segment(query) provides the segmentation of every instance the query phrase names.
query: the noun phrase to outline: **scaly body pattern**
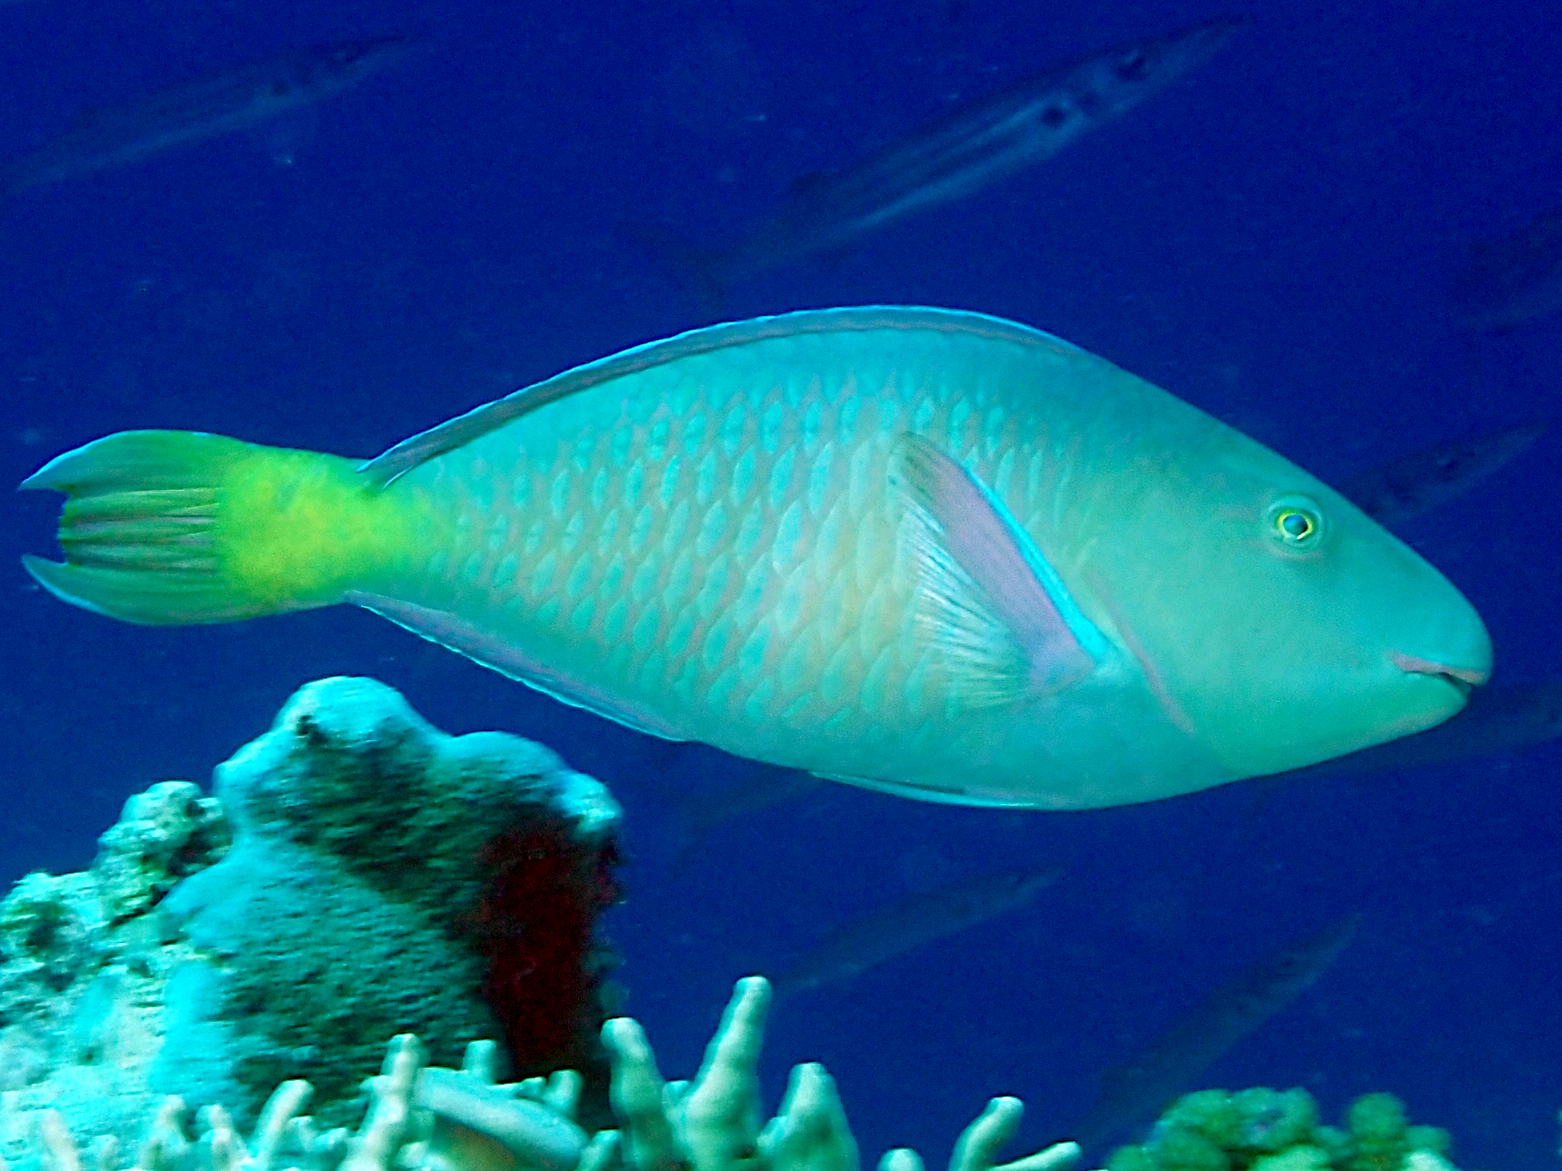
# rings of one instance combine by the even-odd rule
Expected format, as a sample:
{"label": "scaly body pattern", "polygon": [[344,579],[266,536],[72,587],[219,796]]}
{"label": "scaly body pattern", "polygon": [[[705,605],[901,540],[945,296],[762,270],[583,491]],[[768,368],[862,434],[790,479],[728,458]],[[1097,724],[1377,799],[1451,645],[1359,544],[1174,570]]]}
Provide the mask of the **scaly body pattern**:
{"label": "scaly body pattern", "polygon": [[124,432],[58,457],[23,485],[68,492],[60,533],[65,564],[27,558],[31,573],[62,598],[132,622],[216,621],[338,602],[356,603],[560,698],[662,737],[702,740],[737,754],[934,801],[1069,808],[1147,800],[1313,762],[1427,727],[1451,715],[1489,670],[1490,646],[1478,616],[1444,577],[1336,493],[1260,444],[1111,364],[1034,329],[980,315],[933,309],[865,308],[801,313],[702,329],[572,370],[416,436],[366,464],[182,432]]}

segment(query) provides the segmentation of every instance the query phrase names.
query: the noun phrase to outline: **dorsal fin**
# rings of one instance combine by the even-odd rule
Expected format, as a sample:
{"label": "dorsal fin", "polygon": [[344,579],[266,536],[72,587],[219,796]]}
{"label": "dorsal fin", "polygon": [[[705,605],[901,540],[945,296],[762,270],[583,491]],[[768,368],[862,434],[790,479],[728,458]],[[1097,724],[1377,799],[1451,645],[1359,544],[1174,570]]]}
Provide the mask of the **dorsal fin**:
{"label": "dorsal fin", "polygon": [[869,306],[849,308],[803,311],[705,327],[648,343],[567,371],[469,411],[398,443],[358,469],[372,483],[382,488],[424,462],[462,446],[548,404],[619,378],[695,355],[746,345],[765,339],[823,333],[895,329],[963,333],[1052,348],[1075,349],[1072,345],[1041,331],[977,313],[921,307]]}

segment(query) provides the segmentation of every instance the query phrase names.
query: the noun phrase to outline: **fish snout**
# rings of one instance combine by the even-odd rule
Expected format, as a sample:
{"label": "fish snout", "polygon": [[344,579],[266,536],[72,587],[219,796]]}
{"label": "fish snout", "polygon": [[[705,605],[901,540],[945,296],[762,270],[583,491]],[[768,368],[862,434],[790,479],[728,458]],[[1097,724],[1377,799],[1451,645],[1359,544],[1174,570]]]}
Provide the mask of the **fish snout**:
{"label": "fish snout", "polygon": [[1484,654],[1473,655],[1461,662],[1447,662],[1393,651],[1389,657],[1395,667],[1407,673],[1425,675],[1444,679],[1463,695],[1467,695],[1471,689],[1487,682],[1491,671],[1491,653],[1489,643],[1484,647]]}
{"label": "fish snout", "polygon": [[1395,623],[1398,636],[1388,639],[1388,660],[1399,672],[1442,680],[1458,693],[1461,707],[1472,688],[1487,683],[1494,663],[1491,638],[1477,610],[1452,584],[1439,576],[1441,589],[1423,587],[1421,604],[1404,604]]}

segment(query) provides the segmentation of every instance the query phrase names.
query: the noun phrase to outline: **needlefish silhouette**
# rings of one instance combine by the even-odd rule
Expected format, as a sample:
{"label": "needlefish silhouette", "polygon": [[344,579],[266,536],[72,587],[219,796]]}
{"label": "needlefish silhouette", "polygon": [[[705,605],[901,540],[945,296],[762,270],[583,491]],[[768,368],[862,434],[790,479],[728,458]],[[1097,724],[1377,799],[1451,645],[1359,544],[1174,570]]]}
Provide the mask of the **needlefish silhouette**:
{"label": "needlefish silhouette", "polygon": [[1464,439],[1444,442],[1353,474],[1335,483],[1339,491],[1374,519],[1390,527],[1426,513],[1459,496],[1521,455],[1544,434],[1551,424],[1543,419],[1506,427]]}
{"label": "needlefish silhouette", "polygon": [[985,315],[929,308],[868,307],[803,312],[700,329],[576,368],[416,435],[368,462],[181,431],[120,432],[57,457],[22,485],[68,493],[58,529],[64,564],[27,556],[27,570],[64,601],[142,624],[217,622],[347,602],[360,605],[562,700],[658,736],[705,742],[732,753],[926,801],[1078,809],[1149,800],[1311,763],[1432,726],[1452,715],[1490,671],[1490,642],[1477,612],[1439,572],[1328,486],[1246,436],[1110,363],[1040,331]]}
{"label": "needlefish silhouette", "polygon": [[166,89],[120,106],[88,111],[57,138],[9,163],[0,173],[7,191],[15,191],[137,162],[160,152],[241,129],[332,96],[401,57],[419,38],[411,36],[390,36],[294,48]]}
{"label": "needlefish silhouette", "polygon": [[837,248],[902,216],[959,199],[1047,159],[1092,130],[1111,123],[1213,57],[1247,21],[1243,18],[1223,17],[1091,55],[969,102],[869,155],[839,174],[809,176],[798,181],[785,205],[747,237],[720,250],[693,245],[654,225],[622,224],[620,230],[688,276],[707,305],[718,305],[727,286],[763,271]]}
{"label": "needlefish silhouette", "polygon": [[916,892],[870,911],[855,920],[825,933],[806,953],[772,979],[776,999],[855,976],[865,970],[918,949],[944,937],[1019,909],[1062,875],[1061,867],[1041,870],[1007,870],[963,876],[927,891]]}
{"label": "needlefish silhouette", "polygon": [[1452,289],[1455,308],[1463,328],[1478,332],[1500,333],[1562,312],[1562,208],[1551,208],[1536,215],[1527,225],[1505,238],[1473,243]]}
{"label": "needlefish silhouette", "polygon": [[1133,1059],[1104,1073],[1096,1100],[1070,1134],[1087,1155],[1101,1153],[1104,1144],[1133,1125],[1150,1120],[1174,1098],[1192,1088],[1199,1076],[1227,1051],[1284,1008],[1325,973],[1354,935],[1362,916],[1352,912],[1254,962],[1177,1019]]}

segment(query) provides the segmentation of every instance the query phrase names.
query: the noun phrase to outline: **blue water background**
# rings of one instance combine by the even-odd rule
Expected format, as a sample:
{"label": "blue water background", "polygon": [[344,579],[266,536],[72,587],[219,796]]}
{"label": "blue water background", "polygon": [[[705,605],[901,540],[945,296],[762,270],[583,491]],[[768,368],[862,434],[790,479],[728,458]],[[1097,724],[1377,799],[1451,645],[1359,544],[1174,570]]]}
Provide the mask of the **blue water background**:
{"label": "blue water background", "polygon": [[[627,901],[609,920],[630,999],[671,1075],[690,1073],[734,977],[783,965],[821,931],[880,903],[986,867],[1060,864],[1065,876],[1025,909],[778,1008],[769,1033],[764,1080],[772,1102],[792,1061],[823,1059],[837,1077],[867,1161],[892,1144],[916,1145],[935,1165],[990,1092],[1026,1098],[1025,1146],[1056,1138],[1088,1104],[1097,1077],[1248,962],[1352,908],[1364,916],[1358,935],[1319,984],[1208,1070],[1203,1085],[1305,1085],[1333,1116],[1358,1092],[1393,1089],[1418,1119],[1452,1128],[1461,1165],[1515,1170],[1553,1165],[1562,1082],[1558,933],[1562,867],[1558,747],[1368,778],[1240,785],[1147,806],[1065,816],[928,807],[837,786],[719,828],[675,870],[682,800],[742,779],[746,768],[703,748],[666,745],[567,709],[358,611],[336,610],[205,629],[132,628],[60,604],[29,583],[15,555],[50,551],[56,497],[22,495],[0,512],[7,558],[0,697],[0,878],[81,868],[127,795],[164,776],[198,777],[261,731],[294,687],[329,673],[376,675],[448,731],[501,727],[544,741],[611,786],[627,809]],[[1073,55],[1217,14],[1172,2],[1036,5],[946,0],[545,4],[42,0],[0,9],[0,143],[18,152],[58,133],[83,106],[110,104],[295,43],[415,29],[431,39],[401,64],[321,107],[137,166],[21,193],[0,210],[0,478],[15,482],[55,453],[119,428],[179,426],[362,456],[524,382],[704,320],[674,278],[613,232],[623,219],[658,220],[709,242],[732,238],[772,210],[798,175],[838,166],[963,99]],[[1172,390],[1329,478],[1435,441],[1555,411],[1562,320],[1477,339],[1457,332],[1447,290],[1468,241],[1513,230],[1562,198],[1558,9],[1515,2],[1254,3],[1254,24],[1196,77],[1024,177],[734,289],[730,316],[875,301],[957,306],[1010,316],[1061,334]],[[1497,480],[1403,530],[1478,605],[1493,632],[1503,681],[1558,673],[1558,450],[1555,434]]]}

